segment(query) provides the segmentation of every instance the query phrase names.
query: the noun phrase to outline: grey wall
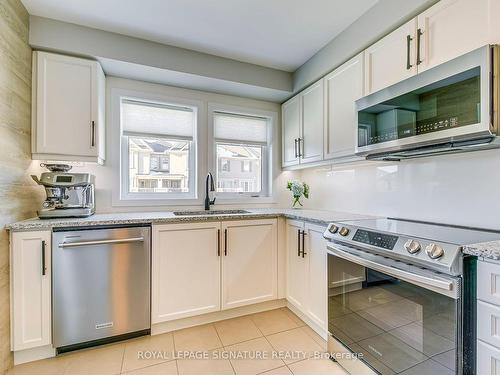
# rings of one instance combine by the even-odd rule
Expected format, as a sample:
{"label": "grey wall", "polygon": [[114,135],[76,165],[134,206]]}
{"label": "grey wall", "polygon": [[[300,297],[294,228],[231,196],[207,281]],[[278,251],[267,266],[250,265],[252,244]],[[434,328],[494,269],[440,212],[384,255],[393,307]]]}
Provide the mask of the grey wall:
{"label": "grey wall", "polygon": [[437,2],[439,0],[378,0],[380,1],[351,25],[319,51],[298,69],[293,73],[293,92],[296,93],[328,73],[338,66],[366,48],[422,11]]}
{"label": "grey wall", "polygon": [[[191,75],[192,88],[197,88],[193,77],[207,78],[246,86],[259,87],[264,89],[278,91],[288,96],[292,88],[292,74],[288,72],[233,60],[208,54],[162,44],[114,33],[35,16],[30,16],[30,25],[29,42],[32,48],[59,52],[75,55],[87,56],[105,60],[111,68],[110,61],[119,62],[123,70],[123,64],[153,68],[167,72],[175,72]],[[107,72],[104,64],[104,69],[107,74],[117,75],[113,72]],[[139,79],[142,77],[133,77]]]}

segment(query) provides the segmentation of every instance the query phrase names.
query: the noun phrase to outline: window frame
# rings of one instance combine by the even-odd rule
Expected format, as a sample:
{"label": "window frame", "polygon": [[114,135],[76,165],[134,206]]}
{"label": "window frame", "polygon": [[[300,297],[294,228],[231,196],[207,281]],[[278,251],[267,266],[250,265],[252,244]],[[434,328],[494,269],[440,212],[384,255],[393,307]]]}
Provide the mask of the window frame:
{"label": "window frame", "polygon": [[[216,103],[208,103],[208,139],[210,158],[209,169],[213,174],[217,186],[217,166],[218,168],[216,148],[218,143],[223,144],[239,145],[258,146],[262,146],[262,160],[261,193],[250,192],[248,193],[242,192],[238,193],[220,192],[216,192],[217,200],[221,203],[229,204],[236,203],[271,203],[274,201],[273,196],[272,178],[273,174],[273,141],[275,138],[275,131],[277,126],[278,114],[275,112],[246,107],[235,106]],[[265,145],[259,142],[243,142],[232,140],[216,139],[214,131],[214,114],[218,112],[231,114],[266,118],[268,122],[267,131],[267,144]]]}
{"label": "window frame", "polygon": [[[203,103],[199,101],[167,96],[154,92],[145,92],[116,88],[112,88],[110,93],[111,121],[113,125],[113,135],[119,139],[120,147],[113,147],[114,173],[118,189],[112,189],[112,206],[147,206],[170,205],[191,205],[200,204],[199,192],[200,154],[200,126],[203,114]],[[189,192],[159,192],[155,193],[135,192],[129,192],[129,169],[130,157],[128,147],[128,136],[123,134],[121,119],[122,115],[121,106],[122,100],[132,100],[140,102],[183,107],[188,107],[193,110],[195,121],[189,155]],[[144,133],[144,137],[186,140],[185,138],[173,136],[162,136]],[[136,135],[141,137],[141,132]]]}

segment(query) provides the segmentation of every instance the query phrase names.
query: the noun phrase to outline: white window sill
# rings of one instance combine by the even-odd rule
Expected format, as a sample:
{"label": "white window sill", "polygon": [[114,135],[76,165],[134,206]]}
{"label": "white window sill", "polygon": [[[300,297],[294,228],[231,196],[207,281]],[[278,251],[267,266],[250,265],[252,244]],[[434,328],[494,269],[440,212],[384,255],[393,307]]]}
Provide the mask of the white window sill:
{"label": "white window sill", "polygon": [[235,197],[222,197],[216,196],[216,200],[215,205],[227,205],[250,204],[273,204],[278,202],[274,197],[249,197],[247,196],[239,198]]}
{"label": "white window sill", "polygon": [[125,199],[113,200],[112,206],[117,207],[142,207],[140,206],[148,207],[157,206],[155,207],[168,206],[194,206],[203,204],[203,200],[196,198],[190,198],[180,199],[176,198],[168,199],[163,199],[160,198],[156,199]]}

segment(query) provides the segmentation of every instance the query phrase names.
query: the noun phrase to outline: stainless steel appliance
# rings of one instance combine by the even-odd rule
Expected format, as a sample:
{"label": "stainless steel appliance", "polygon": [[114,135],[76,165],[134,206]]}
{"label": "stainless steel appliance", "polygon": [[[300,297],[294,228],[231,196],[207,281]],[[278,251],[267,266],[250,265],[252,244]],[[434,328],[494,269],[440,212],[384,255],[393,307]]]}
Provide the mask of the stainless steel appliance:
{"label": "stainless steel appliance", "polygon": [[356,104],[358,115],[358,135],[356,153],[365,156],[369,159],[386,160],[395,160],[439,154],[469,151],[500,147],[499,118],[500,90],[499,80],[500,66],[500,50],[498,46],[485,46],[462,56],[416,75],[401,82],[357,100]]}
{"label": "stainless steel appliance", "polygon": [[89,217],[95,213],[95,197],[94,176],[87,173],[68,173],[72,166],[61,164],[40,164],[50,170],[41,174],[40,179],[36,176],[32,175],[32,179],[40,185],[44,186],[46,194],[46,198],[42,205],[42,209],[37,211],[39,218]]}
{"label": "stainless steel appliance", "polygon": [[372,371],[382,374],[444,375],[453,374],[473,374],[475,369],[475,257],[465,257],[461,250],[463,245],[500,238],[499,233],[394,219],[369,219],[330,224],[324,235],[330,242],[328,246],[328,309],[329,351],[337,354],[343,352],[359,354],[358,361],[335,355],[336,359],[353,374],[364,374]]}
{"label": "stainless steel appliance", "polygon": [[52,291],[53,299],[53,345],[61,352],[150,333],[150,227],[135,226],[114,228],[54,228],[52,253],[53,271]]}

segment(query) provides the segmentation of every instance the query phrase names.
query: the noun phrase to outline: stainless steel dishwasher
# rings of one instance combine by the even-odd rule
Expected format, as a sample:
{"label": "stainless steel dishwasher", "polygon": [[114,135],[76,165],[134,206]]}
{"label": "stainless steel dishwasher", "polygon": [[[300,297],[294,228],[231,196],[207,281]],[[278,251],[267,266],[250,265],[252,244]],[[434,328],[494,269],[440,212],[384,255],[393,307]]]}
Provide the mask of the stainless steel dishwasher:
{"label": "stainless steel dishwasher", "polygon": [[53,343],[59,353],[150,333],[150,265],[151,259],[150,242],[150,227],[133,227],[103,227],[54,229],[52,253],[53,271],[52,293],[53,297]]}

